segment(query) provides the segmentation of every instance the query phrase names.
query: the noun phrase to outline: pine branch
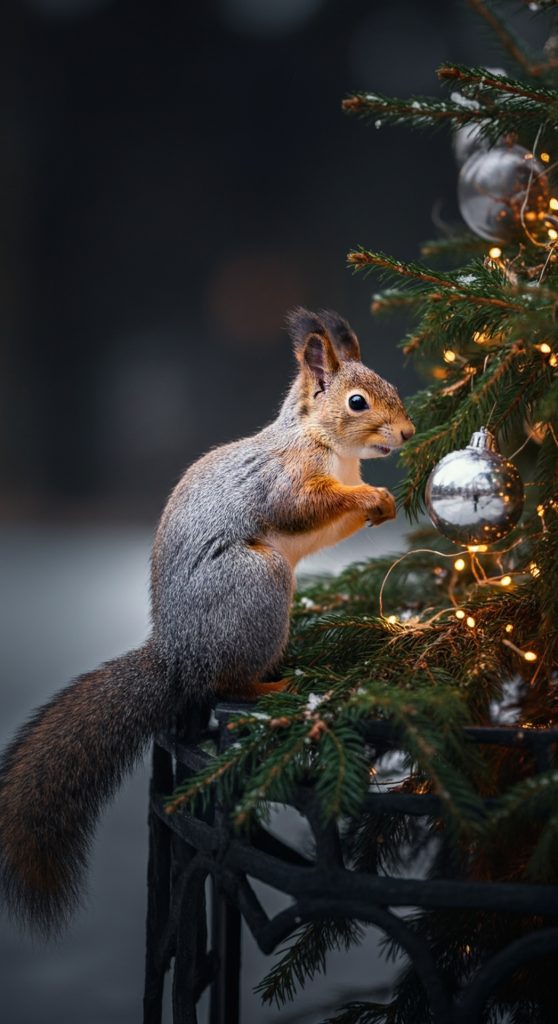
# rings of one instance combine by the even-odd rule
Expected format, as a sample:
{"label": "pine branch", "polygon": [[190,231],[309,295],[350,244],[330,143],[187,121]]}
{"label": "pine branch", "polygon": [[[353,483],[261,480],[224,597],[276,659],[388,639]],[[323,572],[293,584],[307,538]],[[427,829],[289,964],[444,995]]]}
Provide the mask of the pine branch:
{"label": "pine branch", "polygon": [[417,128],[435,128],[448,123],[454,128],[469,125],[477,125],[481,135],[493,141],[506,134],[514,134],[520,121],[523,128],[534,127],[539,128],[541,124],[554,124],[558,114],[558,96],[553,90],[534,92],[529,96],[526,89],[520,90],[512,79],[503,79],[509,83],[507,94],[500,84],[499,95],[496,88],[486,89],[477,88],[478,99],[469,106],[455,100],[440,99],[422,96],[406,99],[371,92],[354,94],[341,102],[343,111],[373,123],[377,128],[387,125],[406,126]]}
{"label": "pine branch", "polygon": [[275,1003],[279,1009],[287,1002],[294,999],[298,986],[303,987],[307,981],[311,980],[318,974],[326,974],[326,953],[344,950],[347,953],[352,946],[360,943],[364,936],[363,930],[357,922],[335,919],[322,918],[311,922],[294,934],[290,945],[279,951],[280,959],[254,990],[261,995],[263,1003]]}
{"label": "pine branch", "polygon": [[499,40],[503,47],[519,67],[529,76],[538,77],[547,71],[558,66],[554,58],[545,63],[537,63],[532,61],[503,21],[483,0],[468,0],[469,4],[474,11],[486,21]]}
{"label": "pine branch", "polygon": [[465,234],[456,232],[437,239],[433,239],[421,244],[420,250],[422,257],[442,257],[456,260],[461,256],[469,257],[473,255],[481,257],[486,253],[486,241],[470,233]]}
{"label": "pine branch", "polygon": [[494,73],[484,67],[467,67],[462,65],[445,63],[436,71],[440,80],[457,84],[467,90],[467,95],[483,96],[485,92],[499,92],[508,97],[519,97],[537,104],[542,108],[549,107],[549,116],[553,117],[558,106],[558,92],[553,89],[540,87],[536,89],[531,88],[520,81],[504,75]]}
{"label": "pine branch", "polygon": [[388,97],[378,93],[356,93],[342,100],[342,111],[369,120],[375,120],[377,126],[392,124],[398,125],[409,124],[420,127],[430,127],[442,123],[448,123],[461,125],[476,123],[492,114],[493,108],[486,110],[472,109],[451,101],[441,100],[421,96],[410,100],[404,100],[394,97]]}
{"label": "pine branch", "polygon": [[396,1008],[394,1004],[382,1004],[367,1002],[352,1002],[347,1004],[333,1017],[329,1017],[322,1024],[396,1024]]}
{"label": "pine branch", "polygon": [[413,309],[422,301],[422,297],[418,294],[414,294],[408,290],[400,290],[394,288],[385,290],[373,296],[371,304],[371,311],[374,315],[392,311]]}
{"label": "pine branch", "polygon": [[[474,302],[478,306],[489,306],[512,312],[521,312],[532,303],[532,295],[508,297],[504,294],[501,277],[495,272],[491,275],[485,275],[475,288],[466,285],[455,276],[438,274],[416,263],[404,263],[382,253],[375,253],[362,248],[348,253],[347,262],[357,271],[379,268],[408,279],[416,286],[429,286],[428,297],[430,302],[435,301],[443,296],[450,301]],[[494,295],[486,294],[488,282],[494,287]]]}

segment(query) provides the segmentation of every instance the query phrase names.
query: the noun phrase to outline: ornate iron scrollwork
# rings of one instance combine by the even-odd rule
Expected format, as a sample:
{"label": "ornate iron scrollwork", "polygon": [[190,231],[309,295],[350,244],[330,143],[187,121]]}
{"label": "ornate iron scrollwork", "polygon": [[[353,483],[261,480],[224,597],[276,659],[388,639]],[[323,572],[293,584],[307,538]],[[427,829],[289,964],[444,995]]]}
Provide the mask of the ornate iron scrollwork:
{"label": "ornate iron scrollwork", "polygon": [[[336,824],[322,825],[311,787],[301,787],[292,805],[307,819],[314,838],[314,856],[310,859],[260,825],[253,830],[249,841],[230,833],[225,809],[214,805],[206,815],[195,816],[184,810],[166,815],[163,802],[177,783],[206,764],[209,756],[200,745],[207,736],[208,711],[197,710],[188,716],[186,729],[158,737],[154,745],[149,820],[150,842],[144,1024],[161,1024],[164,979],[173,959],[173,1024],[197,1024],[196,1004],[206,988],[210,986],[210,1024],[239,1024],[240,929],[243,918],[263,953],[270,953],[306,920],[337,916],[373,924],[392,938],[407,953],[426,991],[434,1024],[474,1024],[497,985],[524,963],[536,957],[558,952],[558,928],[549,925],[514,941],[483,965],[458,994],[451,994],[427,946],[392,908],[413,906],[424,908],[463,908],[535,914],[549,919],[558,916],[558,886],[511,883],[474,882],[459,878],[416,879],[358,872],[344,865],[341,839]],[[538,771],[546,771],[551,765],[551,745],[558,743],[558,730],[535,730],[497,727],[465,729],[472,742],[530,747]],[[369,793],[365,811],[388,811],[392,814],[441,817],[440,801],[433,794]],[[292,905],[270,918],[248,879],[257,879],[291,896]],[[398,737],[387,722],[372,722],[363,739],[377,750],[395,749]],[[220,704],[213,710],[218,720],[220,747],[228,742],[226,722],[247,705]],[[208,950],[206,887],[209,878],[212,883],[211,943]]]}

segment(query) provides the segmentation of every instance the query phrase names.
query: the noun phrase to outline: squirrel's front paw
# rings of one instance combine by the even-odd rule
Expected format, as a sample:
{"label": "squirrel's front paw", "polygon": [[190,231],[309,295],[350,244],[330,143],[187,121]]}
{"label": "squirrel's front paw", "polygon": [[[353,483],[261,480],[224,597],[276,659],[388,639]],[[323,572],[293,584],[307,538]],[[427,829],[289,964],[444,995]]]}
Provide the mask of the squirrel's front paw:
{"label": "squirrel's front paw", "polygon": [[396,508],[395,501],[392,494],[385,488],[381,487],[369,487],[370,495],[365,512],[366,518],[369,525],[378,525],[385,521],[396,518]]}

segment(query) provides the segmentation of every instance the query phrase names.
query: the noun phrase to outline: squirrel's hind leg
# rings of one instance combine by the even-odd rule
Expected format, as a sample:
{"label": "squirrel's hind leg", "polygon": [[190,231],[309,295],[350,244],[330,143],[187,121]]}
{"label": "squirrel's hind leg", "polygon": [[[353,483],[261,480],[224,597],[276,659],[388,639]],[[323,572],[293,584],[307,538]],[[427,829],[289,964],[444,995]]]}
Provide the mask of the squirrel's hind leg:
{"label": "squirrel's hind leg", "polygon": [[246,699],[256,700],[260,697],[275,692],[283,692],[292,684],[292,680],[287,678],[267,682],[257,681],[248,682],[238,681],[238,687],[232,690],[230,685],[225,689],[216,691],[222,696],[228,696],[236,695]]}
{"label": "squirrel's hind leg", "polygon": [[[257,699],[260,694],[278,689],[278,682],[264,683],[265,678],[278,669],[288,640],[290,611],[294,587],[292,568],[282,554],[263,542],[238,540],[223,546],[203,563],[180,595],[181,614],[178,633],[174,633],[174,641],[183,656],[185,686],[189,688],[191,696],[198,694],[207,697],[208,691],[229,698]],[[182,581],[178,573],[169,592],[175,597]],[[173,628],[178,620],[174,615]]]}

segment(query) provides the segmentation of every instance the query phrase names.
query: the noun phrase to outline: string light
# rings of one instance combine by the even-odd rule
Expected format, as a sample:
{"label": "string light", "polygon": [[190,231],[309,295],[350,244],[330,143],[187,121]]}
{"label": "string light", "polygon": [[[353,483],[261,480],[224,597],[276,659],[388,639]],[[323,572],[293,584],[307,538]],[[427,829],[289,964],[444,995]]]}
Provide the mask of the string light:
{"label": "string light", "polygon": [[538,658],[538,656],[535,652],[531,650],[523,651],[509,640],[503,639],[503,644],[512,650],[524,660],[531,663],[535,662]]}
{"label": "string light", "polygon": [[558,232],[557,230],[553,228],[549,228],[547,232],[548,236],[551,241],[555,241],[558,237]]}
{"label": "string light", "polygon": [[454,569],[459,572],[460,572],[464,570],[466,566],[466,562],[463,558],[459,558],[455,560],[454,565]]}
{"label": "string light", "polygon": [[488,544],[479,544],[477,545],[468,545],[468,551],[471,553],[485,553],[488,549]]}
{"label": "string light", "polygon": [[473,334],[473,341],[478,344],[484,344],[490,340],[490,335],[483,331],[475,331]]}
{"label": "string light", "polygon": [[455,612],[455,617],[460,620],[464,619],[466,613],[461,609],[457,609]]}
{"label": "string light", "polygon": [[551,159],[550,155],[548,152],[544,151],[539,154],[540,159],[545,163],[549,163]]}
{"label": "string light", "polygon": [[532,561],[529,565],[529,571],[532,576],[536,579],[540,574],[540,569],[536,562]]}
{"label": "string light", "polygon": [[540,344],[535,346],[541,353],[546,354],[550,354],[552,350],[550,345],[546,342],[544,342]]}
{"label": "string light", "polygon": [[549,361],[549,365],[555,368],[558,364],[558,357],[554,353],[550,356]]}
{"label": "string light", "polygon": [[466,619],[466,623],[468,627],[472,629],[474,628],[476,624],[476,620],[472,616],[468,616]]}
{"label": "string light", "polygon": [[544,517],[545,512],[544,505],[540,504],[537,507],[537,513],[541,518]]}
{"label": "string light", "polygon": [[549,203],[549,207],[554,210],[558,210],[558,198],[552,197],[551,196]]}
{"label": "string light", "polygon": [[388,615],[387,622],[392,625],[396,623],[397,623],[398,619],[396,615],[393,614],[389,616]]}
{"label": "string light", "polygon": [[489,253],[490,258],[495,260],[499,259],[502,255],[502,251],[500,247],[495,246],[490,248]]}
{"label": "string light", "polygon": [[506,587],[510,585],[512,581],[512,579],[510,575],[505,575],[499,581],[501,586]]}
{"label": "string light", "polygon": [[443,354],[444,361],[448,363],[453,363],[456,359],[456,353],[450,349],[446,349]]}
{"label": "string light", "polygon": [[509,634],[513,632],[514,627],[512,623],[508,623],[505,627],[505,632]]}

